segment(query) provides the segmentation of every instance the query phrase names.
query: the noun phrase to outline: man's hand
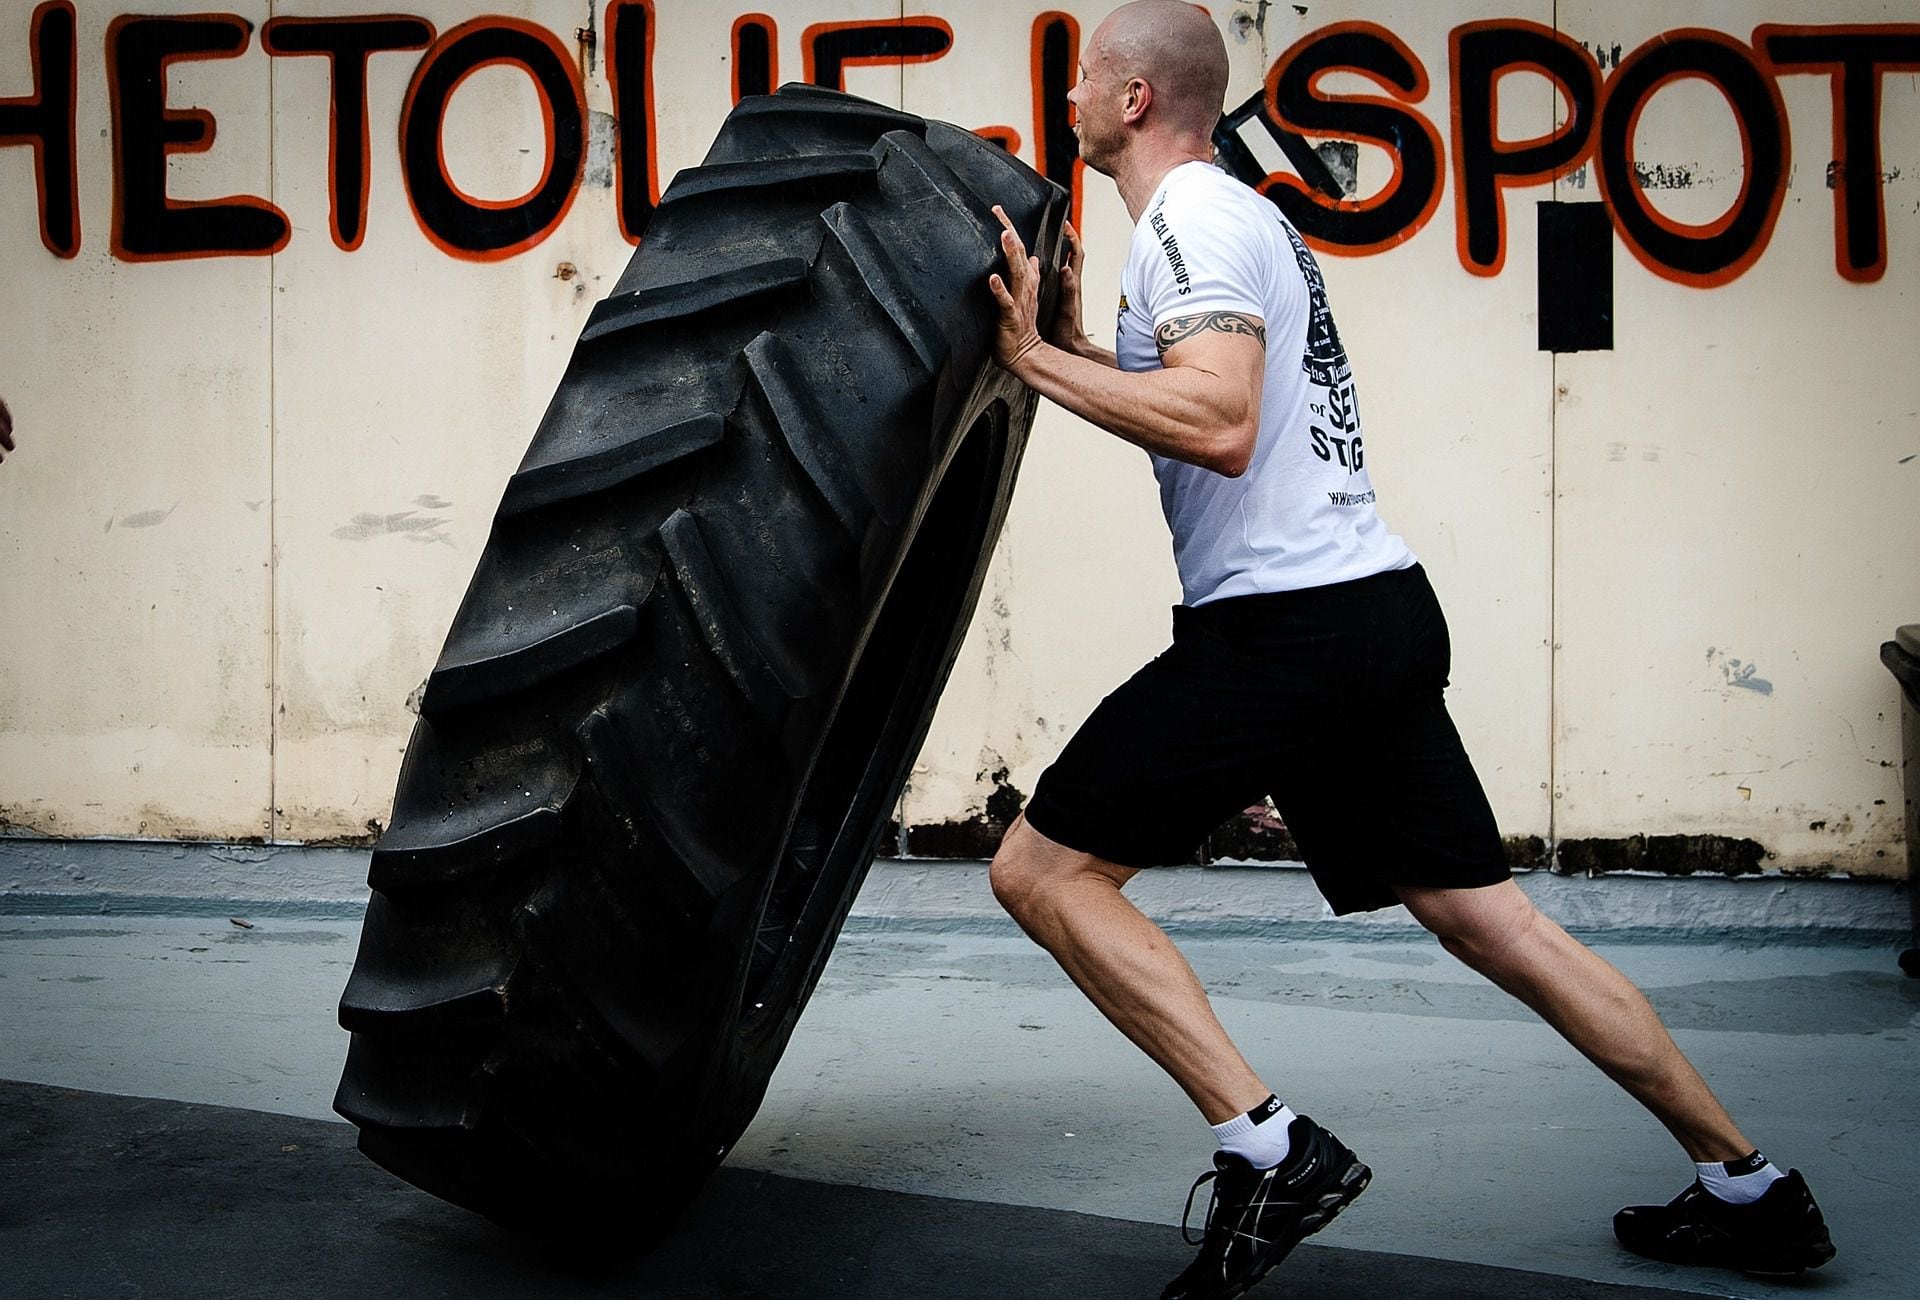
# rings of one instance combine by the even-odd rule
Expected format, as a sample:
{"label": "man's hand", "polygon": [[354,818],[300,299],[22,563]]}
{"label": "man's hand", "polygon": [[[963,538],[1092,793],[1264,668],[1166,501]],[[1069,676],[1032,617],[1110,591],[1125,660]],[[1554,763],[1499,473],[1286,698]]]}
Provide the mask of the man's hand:
{"label": "man's hand", "polygon": [[4,461],[6,452],[14,449],[15,445],[12,435],[13,421],[10,413],[3,399],[0,399],[0,461]]}
{"label": "man's hand", "polygon": [[1082,304],[1084,249],[1077,231],[1068,221],[1062,226],[1068,256],[1059,270],[1060,292],[1057,309],[1049,340],[1053,345],[1086,356],[1084,348],[1089,342],[1084,329]]}
{"label": "man's hand", "polygon": [[[1238,313],[1211,313],[1171,322],[1161,343],[1162,369],[1136,373],[1121,372],[1113,355],[1095,347],[1045,346],[1037,328],[1040,268],[1001,207],[995,206],[1009,273],[989,275],[988,285],[1000,309],[994,349],[996,361],[1035,391],[1104,429],[1151,452],[1232,477],[1246,472],[1257,441],[1264,362],[1264,321]],[[1067,265],[1077,271],[1081,259],[1076,235]]]}
{"label": "man's hand", "polygon": [[1018,363],[1043,342],[1037,328],[1040,268],[1038,258],[1028,254],[1023,241],[1001,206],[995,205],[992,211],[1004,226],[1000,241],[1009,269],[1005,279],[997,273],[989,275],[988,286],[1001,310],[994,346],[995,360],[1004,368],[1015,373]]}

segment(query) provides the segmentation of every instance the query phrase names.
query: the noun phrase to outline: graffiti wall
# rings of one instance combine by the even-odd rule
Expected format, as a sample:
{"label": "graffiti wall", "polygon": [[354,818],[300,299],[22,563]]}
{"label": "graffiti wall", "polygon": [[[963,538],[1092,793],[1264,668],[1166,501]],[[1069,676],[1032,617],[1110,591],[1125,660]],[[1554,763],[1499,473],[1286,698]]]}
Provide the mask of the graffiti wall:
{"label": "graffiti wall", "polygon": [[[1096,304],[1116,286],[1131,227],[1109,183],[1078,165],[1064,95],[1105,4],[880,5],[852,0],[422,0],[386,11],[349,1],[8,0],[0,9],[0,375],[22,446],[0,471],[0,829],[15,834],[354,840],[378,829],[424,679],[485,539],[494,508],[591,308],[618,276],[672,173],[696,162],[732,104],[792,79],[833,86],[978,130],[1074,191]],[[1786,5],[1730,0],[1270,4],[1214,4],[1234,66],[1218,158],[1281,207],[1317,250],[1368,413],[1367,461],[1386,517],[1432,570],[1454,626],[1453,708],[1508,834],[1581,865],[1895,873],[1901,864],[1897,698],[1876,646],[1920,607],[1920,9],[1888,0]],[[1163,645],[1177,586],[1145,458],[1068,416],[1044,410],[980,613],[901,810],[909,852],[977,851],[1098,698]],[[1275,842],[1257,815],[1215,852],[1257,852]]]}

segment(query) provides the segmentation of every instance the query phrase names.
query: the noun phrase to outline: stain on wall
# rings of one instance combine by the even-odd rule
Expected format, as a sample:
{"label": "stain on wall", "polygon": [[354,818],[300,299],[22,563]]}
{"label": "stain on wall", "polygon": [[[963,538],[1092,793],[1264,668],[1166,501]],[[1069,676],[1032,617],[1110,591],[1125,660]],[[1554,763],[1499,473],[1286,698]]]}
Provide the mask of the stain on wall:
{"label": "stain on wall", "polygon": [[450,521],[445,517],[409,510],[386,514],[359,512],[349,521],[333,530],[332,536],[347,541],[366,541],[385,536],[402,536],[411,541],[450,543],[446,528]]}
{"label": "stain on wall", "polygon": [[1765,696],[1772,696],[1774,688],[1772,681],[1758,675],[1758,669],[1756,665],[1726,653],[1715,647],[1708,647],[1707,661],[1718,673],[1727,686]]}
{"label": "stain on wall", "polygon": [[1583,838],[1563,840],[1557,847],[1556,868],[1564,872],[1592,875],[1629,871],[1677,875],[1710,874],[1732,876],[1759,874],[1768,855],[1764,846],[1751,839],[1718,835],[1675,835],[1637,835],[1615,838]]}
{"label": "stain on wall", "polygon": [[981,771],[976,777],[988,791],[981,811],[972,817],[908,823],[899,836],[904,856],[930,858],[987,859],[992,857],[1006,831],[1024,807],[1028,795],[1010,782],[1010,768],[1003,765],[989,771]]}

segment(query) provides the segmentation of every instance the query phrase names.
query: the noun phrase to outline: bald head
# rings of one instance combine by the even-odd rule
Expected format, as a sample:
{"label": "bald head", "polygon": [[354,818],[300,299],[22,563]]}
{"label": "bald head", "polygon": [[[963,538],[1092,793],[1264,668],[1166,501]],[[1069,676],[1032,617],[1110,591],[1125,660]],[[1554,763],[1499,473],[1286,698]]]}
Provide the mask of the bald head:
{"label": "bald head", "polygon": [[1153,105],[1168,126],[1209,137],[1221,115],[1228,77],[1228,61],[1224,41],[1206,12],[1181,0],[1136,0],[1114,11],[1095,31],[1087,55],[1108,76],[1121,81],[1139,77],[1153,89]]}

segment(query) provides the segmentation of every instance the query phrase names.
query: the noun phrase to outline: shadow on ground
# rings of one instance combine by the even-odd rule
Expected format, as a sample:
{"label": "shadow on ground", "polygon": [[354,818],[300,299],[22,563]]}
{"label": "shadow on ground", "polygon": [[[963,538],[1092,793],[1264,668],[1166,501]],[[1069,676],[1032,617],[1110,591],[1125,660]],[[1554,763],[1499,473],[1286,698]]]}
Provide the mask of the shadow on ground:
{"label": "shadow on ground", "polygon": [[[469,1300],[497,1297],[924,1297],[953,1300],[1023,1296],[1153,1298],[1189,1253],[1170,1227],[1077,1214],[815,1183],[747,1170],[723,1169],[708,1185],[669,1242],[650,1255],[612,1268],[585,1266],[410,1188],[359,1157],[347,1126],[237,1109],[115,1096],[0,1081],[0,1237],[9,1294],[25,1297],[191,1296],[213,1300],[229,1297],[456,1296]],[[1255,1293],[1301,1297],[1482,1297],[1488,1300],[1679,1300],[1685,1292],[1589,1283],[1537,1273],[1308,1245]]]}

